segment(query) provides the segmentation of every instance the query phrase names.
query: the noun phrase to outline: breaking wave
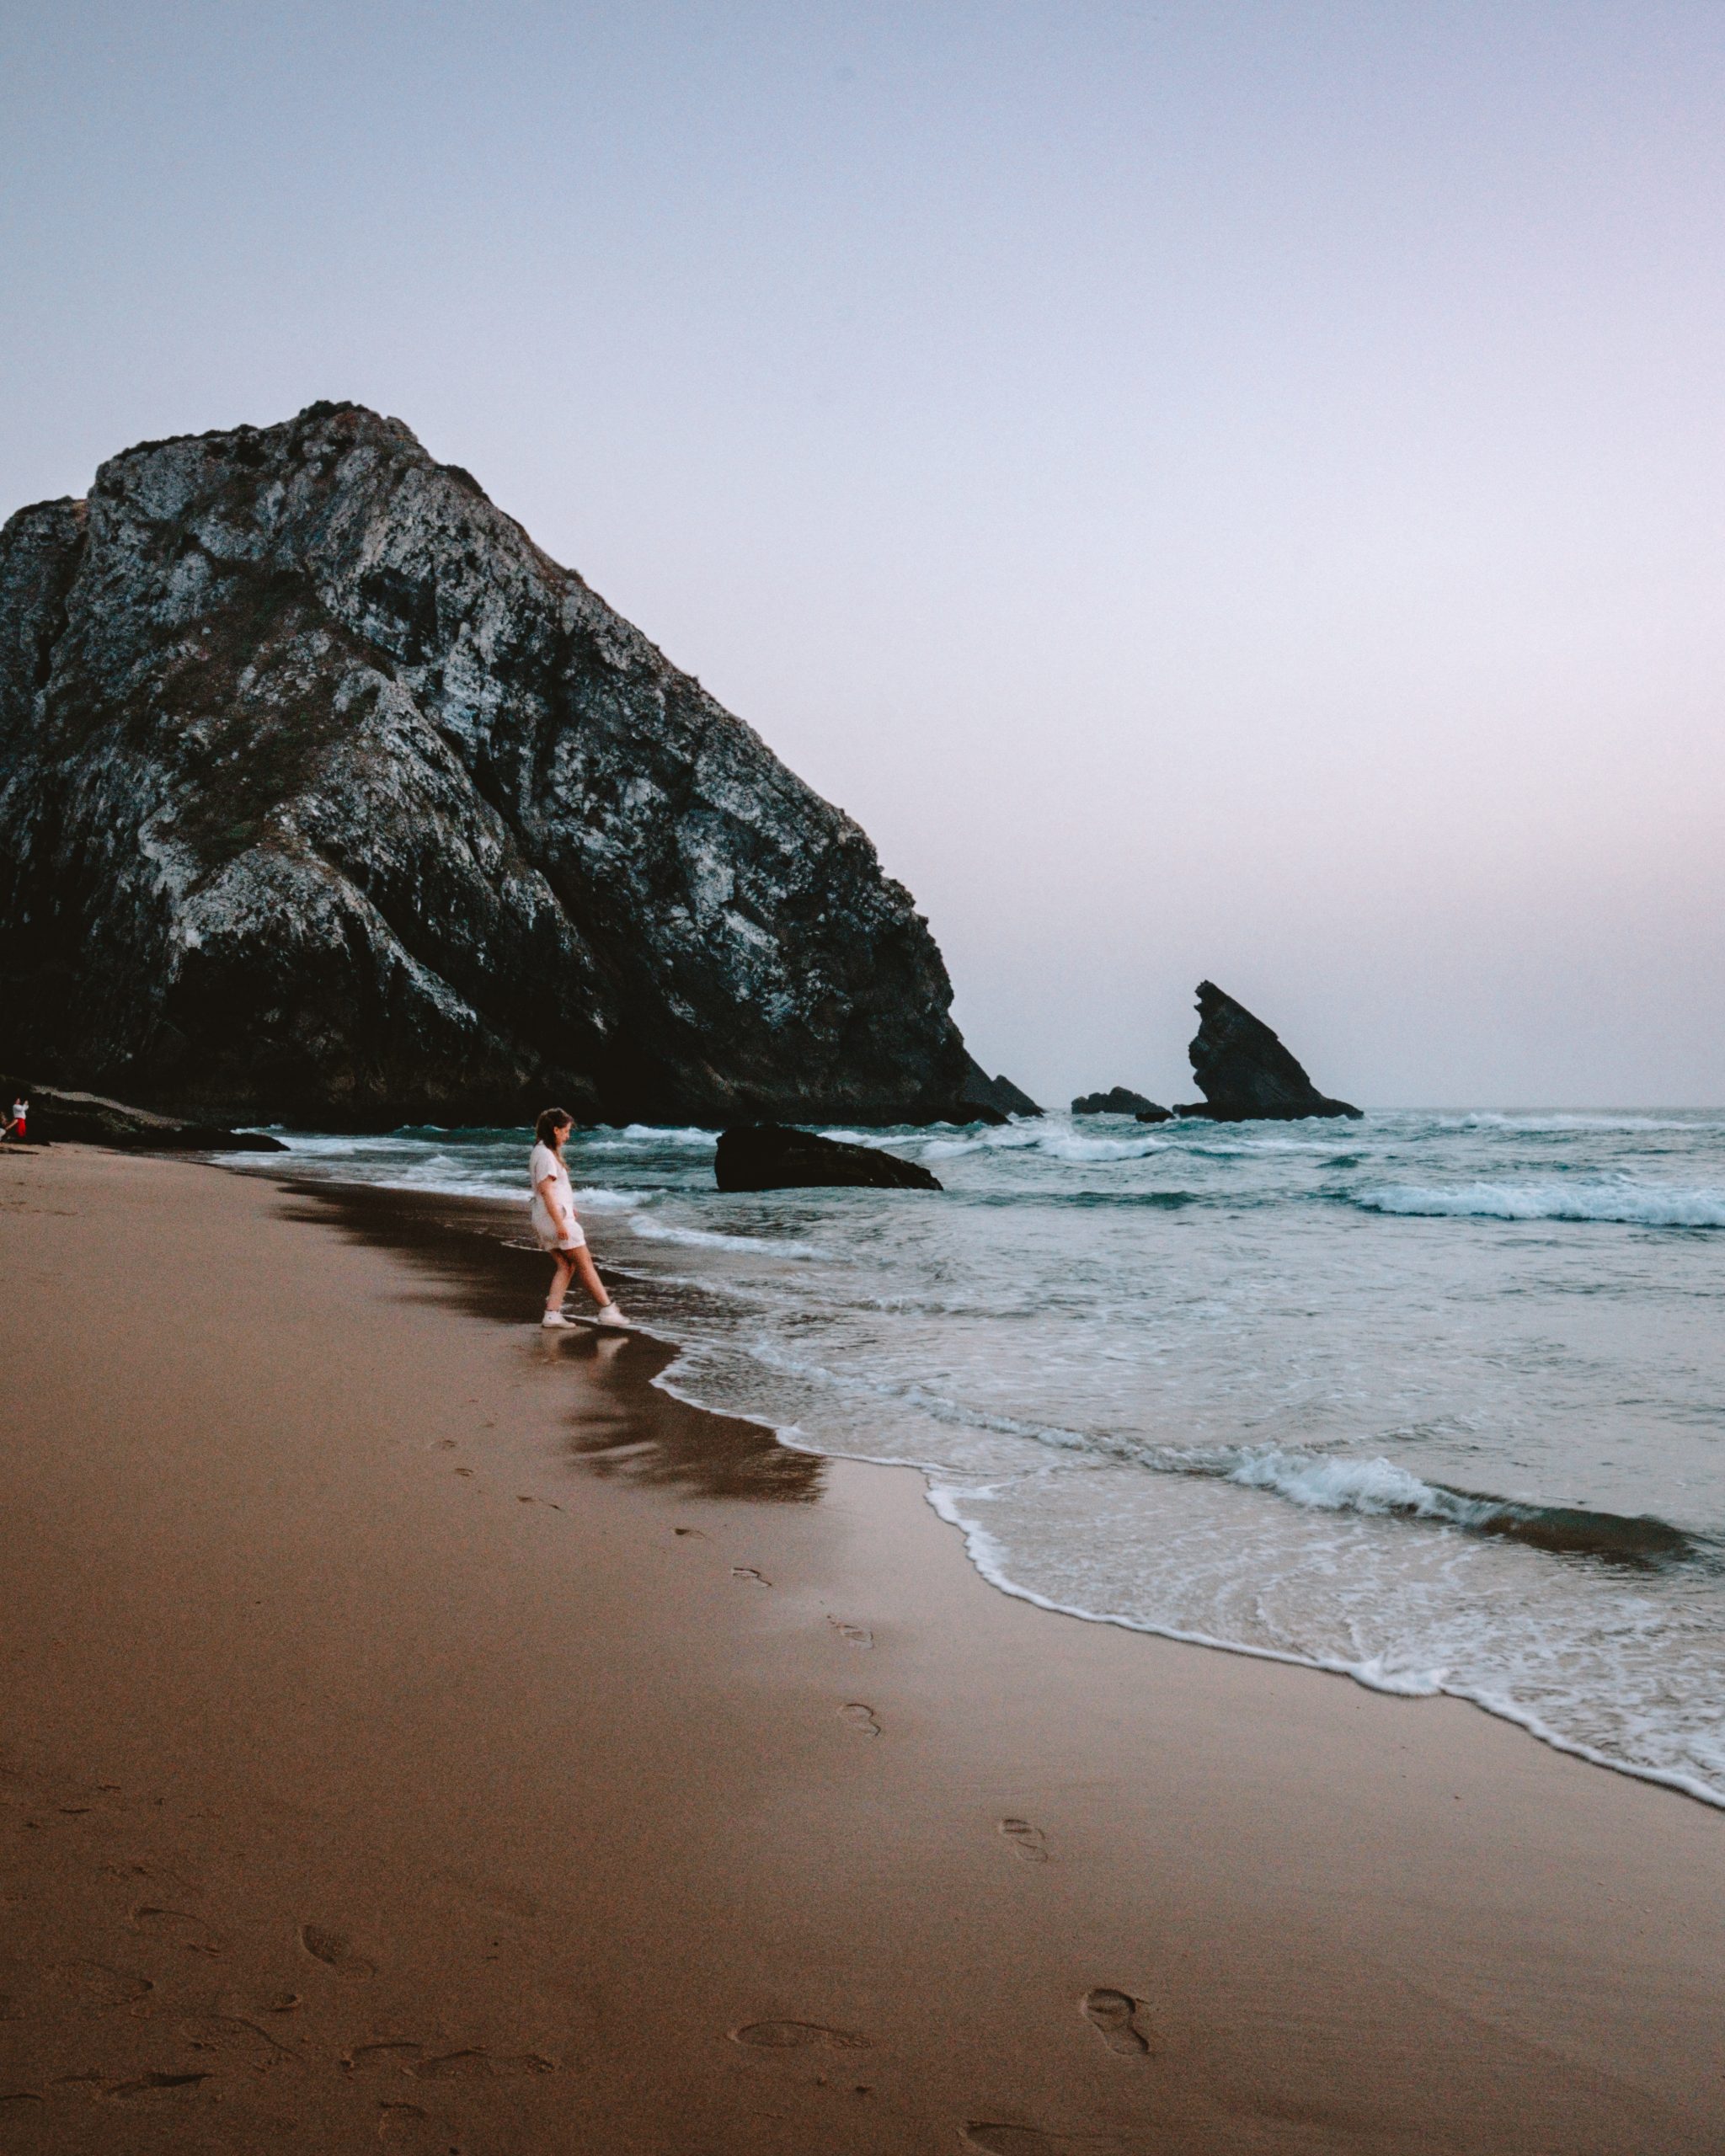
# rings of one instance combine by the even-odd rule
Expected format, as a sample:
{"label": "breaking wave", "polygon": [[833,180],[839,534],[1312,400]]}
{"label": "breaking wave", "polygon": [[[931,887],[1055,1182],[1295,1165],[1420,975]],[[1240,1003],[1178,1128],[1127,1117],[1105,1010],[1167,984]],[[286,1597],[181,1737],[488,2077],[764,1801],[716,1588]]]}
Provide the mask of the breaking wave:
{"label": "breaking wave", "polygon": [[1725,1229],[1725,1191],[1712,1188],[1660,1187],[1615,1182],[1561,1183],[1478,1182],[1449,1188],[1415,1185],[1396,1185],[1360,1193],[1352,1201],[1364,1209],[1398,1215],[1608,1223],[1688,1229]]}

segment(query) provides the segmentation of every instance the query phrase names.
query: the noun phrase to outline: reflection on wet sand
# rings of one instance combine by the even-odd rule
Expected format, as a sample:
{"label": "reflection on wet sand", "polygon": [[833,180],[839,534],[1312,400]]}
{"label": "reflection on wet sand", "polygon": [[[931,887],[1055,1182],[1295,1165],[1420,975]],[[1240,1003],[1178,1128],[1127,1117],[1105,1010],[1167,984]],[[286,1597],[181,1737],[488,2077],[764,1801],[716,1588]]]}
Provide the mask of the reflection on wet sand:
{"label": "reflection on wet sand", "polygon": [[[588,1471],[716,1497],[809,1502],[820,1494],[825,1463],[814,1455],[791,1450],[760,1424],[691,1406],[651,1382],[675,1360],[675,1349],[651,1335],[608,1335],[585,1326],[569,1333],[544,1333],[534,1322],[545,1294],[546,1261],[526,1241],[524,1209],[505,1203],[303,1180],[285,1185],[289,1217],[336,1228],[354,1242],[393,1252],[425,1278],[438,1299],[494,1322],[530,1331],[533,1353],[578,1365],[589,1381],[570,1427],[568,1453]],[[626,1295],[629,1312],[648,1323],[674,1315],[676,1289],[630,1278]]]}

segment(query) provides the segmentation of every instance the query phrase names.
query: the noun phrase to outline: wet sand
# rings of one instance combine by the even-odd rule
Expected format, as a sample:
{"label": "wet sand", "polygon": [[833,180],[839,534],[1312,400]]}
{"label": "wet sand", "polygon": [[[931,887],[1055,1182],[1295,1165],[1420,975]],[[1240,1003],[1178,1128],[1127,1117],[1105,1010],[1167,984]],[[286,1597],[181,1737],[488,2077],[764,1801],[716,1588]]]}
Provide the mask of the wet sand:
{"label": "wet sand", "polygon": [[542,1260],[499,1244],[497,1209],[364,1193],[314,1194],[199,1166],[64,1148],[0,1158],[0,1385],[7,1419],[0,1470],[0,2150],[109,2155],[392,2148],[466,2156],[794,2156],[980,2149],[996,2156],[1151,2156],[1151,2152],[1706,2152],[1725,2144],[1725,1816],[1564,1757],[1456,1702],[1387,1700],[1343,1681],[1058,1618],[987,1588],[908,1471],[812,1460],[650,1387],[666,1352],[647,1339],[540,1333]]}

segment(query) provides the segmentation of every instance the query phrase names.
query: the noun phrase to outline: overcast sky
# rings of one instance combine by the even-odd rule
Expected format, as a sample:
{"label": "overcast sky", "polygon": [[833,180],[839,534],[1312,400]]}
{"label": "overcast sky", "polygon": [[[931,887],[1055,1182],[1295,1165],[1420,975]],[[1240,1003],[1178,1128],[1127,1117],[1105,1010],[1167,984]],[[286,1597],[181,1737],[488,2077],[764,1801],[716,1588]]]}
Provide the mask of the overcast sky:
{"label": "overcast sky", "polygon": [[975,1050],[1047,1100],[1119,1081],[1184,1098],[1193,985],[1209,974],[1275,1024],[1324,1086],[1371,1104],[1725,1102],[1725,5],[1561,0],[986,4],[664,4],[0,3],[0,510],[85,488],[100,460],[142,437],[283,419],[316,398],[355,398],[407,420],[863,825],[932,920]]}

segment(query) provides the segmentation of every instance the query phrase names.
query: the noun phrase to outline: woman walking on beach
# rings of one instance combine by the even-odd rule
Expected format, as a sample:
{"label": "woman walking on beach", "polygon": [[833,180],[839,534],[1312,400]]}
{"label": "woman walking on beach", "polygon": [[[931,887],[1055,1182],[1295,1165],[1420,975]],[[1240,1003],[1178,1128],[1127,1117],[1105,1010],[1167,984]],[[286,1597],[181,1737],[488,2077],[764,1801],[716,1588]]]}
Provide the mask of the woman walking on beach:
{"label": "woman walking on beach", "polygon": [[547,1328],[569,1328],[571,1321],[562,1315],[563,1300],[574,1275],[579,1271],[584,1288],[597,1305],[596,1323],[624,1327],[628,1322],[608,1294],[599,1277],[575,1214],[569,1178],[561,1153],[574,1119],[562,1109],[548,1109],[538,1117],[529,1174],[532,1190],[531,1217],[540,1246],[553,1257],[554,1272],[542,1324]]}

